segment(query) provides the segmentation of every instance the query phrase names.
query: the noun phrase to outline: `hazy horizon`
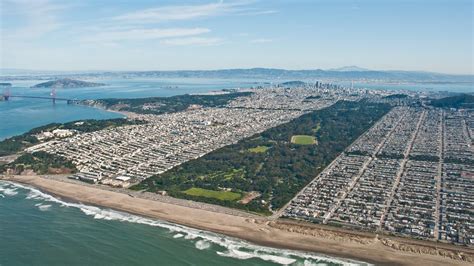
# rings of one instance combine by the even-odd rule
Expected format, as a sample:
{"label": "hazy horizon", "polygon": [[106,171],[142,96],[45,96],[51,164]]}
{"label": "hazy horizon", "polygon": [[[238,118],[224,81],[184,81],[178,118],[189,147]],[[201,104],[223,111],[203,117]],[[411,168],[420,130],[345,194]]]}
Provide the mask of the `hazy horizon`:
{"label": "hazy horizon", "polygon": [[467,73],[465,74],[437,72],[421,70],[405,70],[395,69],[391,70],[381,69],[370,69],[349,71],[345,70],[339,70],[347,66],[332,68],[325,68],[327,69],[320,68],[304,69],[306,68],[298,69],[279,68],[265,67],[261,67],[257,66],[255,67],[229,68],[203,69],[163,69],[159,70],[155,69],[146,69],[140,70],[120,69],[115,70],[105,69],[79,69],[67,70],[45,69],[31,69],[9,68],[0,68],[0,74],[6,75],[10,75],[7,71],[16,72],[14,71],[22,72],[26,72],[30,71],[33,72],[66,73],[71,73],[104,72],[169,72],[204,71],[214,71],[233,70],[237,70],[241,69],[245,70],[252,69],[273,69],[289,71],[315,71],[319,70],[326,71],[353,72],[373,71],[376,72],[411,72],[428,73],[449,75],[458,76],[474,76],[474,73]]}
{"label": "hazy horizon", "polygon": [[113,1],[7,0],[1,2],[0,32],[1,36],[0,49],[1,55],[0,68],[53,71],[152,71],[242,69],[259,67],[298,70],[330,69],[354,65],[373,70],[419,71],[463,75],[473,75],[473,27],[472,2],[467,0],[447,1],[394,1],[353,0],[325,1],[262,1],[255,0],[233,1],[194,0],[180,1]]}

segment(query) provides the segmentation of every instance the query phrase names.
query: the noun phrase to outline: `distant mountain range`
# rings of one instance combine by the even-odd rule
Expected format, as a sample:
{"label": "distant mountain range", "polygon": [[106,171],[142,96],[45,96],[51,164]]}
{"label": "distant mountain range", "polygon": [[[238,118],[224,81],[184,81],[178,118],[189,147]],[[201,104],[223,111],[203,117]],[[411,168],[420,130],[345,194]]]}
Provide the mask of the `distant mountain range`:
{"label": "distant mountain range", "polygon": [[133,72],[113,72],[116,74],[133,77],[134,76],[167,77],[192,77],[215,78],[233,78],[293,80],[324,79],[353,80],[370,80],[401,81],[419,82],[423,81],[436,82],[469,82],[474,83],[474,75],[456,75],[427,72],[405,71],[384,71],[366,70],[359,68],[356,69],[352,68],[344,68],[333,70],[323,70],[319,69],[313,70],[292,70],[263,68],[241,69],[236,69],[184,71],[155,71]]}
{"label": "distant mountain range", "polygon": [[345,66],[343,67],[332,69],[327,70],[329,71],[333,71],[348,72],[358,72],[367,71],[371,71],[371,70],[364,68],[363,68],[356,66]]}
{"label": "distant mountain range", "polygon": [[417,71],[383,71],[366,69],[355,66],[349,66],[340,68],[325,70],[320,69],[310,70],[291,70],[268,68],[234,69],[210,70],[192,70],[170,71],[100,71],[66,72],[55,72],[51,71],[37,72],[26,72],[22,75],[20,70],[15,70],[13,75],[7,71],[1,70],[0,80],[31,79],[33,76],[39,79],[76,78],[80,78],[121,77],[125,78],[142,77],[183,78],[187,77],[192,78],[241,78],[254,79],[285,80],[314,80],[327,79],[350,80],[376,80],[402,82],[459,82],[474,83],[474,75],[457,75]]}

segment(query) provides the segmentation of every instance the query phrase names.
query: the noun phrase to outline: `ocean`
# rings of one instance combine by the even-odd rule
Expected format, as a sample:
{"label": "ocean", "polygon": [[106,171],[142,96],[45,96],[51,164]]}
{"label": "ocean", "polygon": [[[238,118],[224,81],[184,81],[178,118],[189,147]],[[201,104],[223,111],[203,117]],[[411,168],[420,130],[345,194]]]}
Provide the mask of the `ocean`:
{"label": "ocean", "polygon": [[0,266],[15,265],[230,265],[368,265],[365,263],[315,254],[257,246],[241,240],[165,222],[141,217],[113,210],[64,201],[30,187],[0,180]]}

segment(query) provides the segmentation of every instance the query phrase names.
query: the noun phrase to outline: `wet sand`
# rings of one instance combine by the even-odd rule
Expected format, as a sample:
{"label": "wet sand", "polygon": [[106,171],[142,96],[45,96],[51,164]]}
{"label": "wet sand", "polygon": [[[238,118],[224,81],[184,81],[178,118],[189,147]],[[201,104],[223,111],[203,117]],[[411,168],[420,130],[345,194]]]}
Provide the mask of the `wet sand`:
{"label": "wet sand", "polygon": [[358,232],[302,222],[289,221],[280,219],[274,221],[263,217],[251,218],[176,205],[159,201],[133,197],[126,194],[102,189],[33,176],[14,176],[4,177],[0,178],[32,186],[41,190],[62,198],[80,202],[104,207],[187,226],[198,229],[219,233],[248,241],[260,245],[297,250],[308,251],[339,257],[359,260],[381,265],[471,265],[474,260],[474,249],[435,242],[414,240],[396,237],[380,236],[370,233]]}

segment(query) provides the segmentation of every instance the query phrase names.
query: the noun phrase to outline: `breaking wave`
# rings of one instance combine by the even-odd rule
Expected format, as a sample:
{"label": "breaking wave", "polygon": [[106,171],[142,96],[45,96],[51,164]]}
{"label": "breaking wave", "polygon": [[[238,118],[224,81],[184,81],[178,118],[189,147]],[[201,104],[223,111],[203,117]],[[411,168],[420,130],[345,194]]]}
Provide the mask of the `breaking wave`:
{"label": "breaking wave", "polygon": [[0,196],[3,198],[5,198],[5,196],[14,196],[18,194],[17,189],[13,186],[11,186],[7,183],[0,183]]}
{"label": "breaking wave", "polygon": [[40,211],[46,211],[50,209],[52,205],[39,205],[38,208]]}
{"label": "breaking wave", "polygon": [[[225,251],[215,251],[218,255],[242,260],[253,259],[259,259],[282,265],[325,265],[329,264],[348,265],[370,265],[368,263],[352,260],[326,256],[326,255],[260,246],[235,238],[187,227],[158,220],[147,218],[110,209],[104,209],[79,203],[72,203],[63,201],[53,196],[31,187],[7,181],[0,181],[0,190],[4,195],[7,189],[9,194],[18,193],[15,189],[20,188],[28,190],[27,199],[42,201],[53,202],[63,207],[70,207],[77,208],[82,211],[85,215],[91,216],[95,219],[120,221],[147,225],[167,229],[174,234],[173,238],[183,238],[191,241],[196,240],[195,247],[200,250],[208,249],[214,244]],[[41,210],[46,212],[52,205],[39,203],[35,205]]]}
{"label": "breaking wave", "polygon": [[204,240],[199,240],[195,243],[195,247],[200,250],[208,249],[211,245],[210,243]]}
{"label": "breaking wave", "polygon": [[185,235],[179,233],[177,234],[176,234],[172,237],[175,238],[181,238]]}

